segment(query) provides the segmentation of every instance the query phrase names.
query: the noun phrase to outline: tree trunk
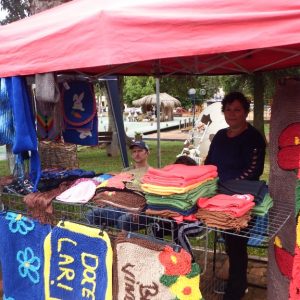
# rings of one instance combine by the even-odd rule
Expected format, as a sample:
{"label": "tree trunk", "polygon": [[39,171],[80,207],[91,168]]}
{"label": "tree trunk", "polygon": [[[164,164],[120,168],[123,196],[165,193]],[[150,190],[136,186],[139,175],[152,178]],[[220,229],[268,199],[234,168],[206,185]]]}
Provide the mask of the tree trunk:
{"label": "tree trunk", "polygon": [[262,73],[255,73],[253,77],[253,87],[254,105],[254,109],[253,113],[254,117],[253,122],[253,126],[259,130],[262,134],[264,136],[265,136],[264,129],[264,78]]}

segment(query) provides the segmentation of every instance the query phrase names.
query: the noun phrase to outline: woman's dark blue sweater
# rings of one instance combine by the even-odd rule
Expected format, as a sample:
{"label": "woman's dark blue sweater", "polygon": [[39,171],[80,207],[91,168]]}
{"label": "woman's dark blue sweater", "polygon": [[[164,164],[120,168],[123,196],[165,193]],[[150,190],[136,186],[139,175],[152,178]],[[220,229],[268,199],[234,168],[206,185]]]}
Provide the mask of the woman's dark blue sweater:
{"label": "woman's dark blue sweater", "polygon": [[222,129],[217,132],[213,139],[207,156],[204,164],[211,164],[217,166],[218,170],[219,179],[223,181],[231,179],[236,179],[259,180],[260,175],[263,173],[265,154],[266,144],[264,139],[257,129],[255,129],[252,125],[248,124],[248,128],[239,135],[235,137],[228,137],[227,132],[228,128]]}

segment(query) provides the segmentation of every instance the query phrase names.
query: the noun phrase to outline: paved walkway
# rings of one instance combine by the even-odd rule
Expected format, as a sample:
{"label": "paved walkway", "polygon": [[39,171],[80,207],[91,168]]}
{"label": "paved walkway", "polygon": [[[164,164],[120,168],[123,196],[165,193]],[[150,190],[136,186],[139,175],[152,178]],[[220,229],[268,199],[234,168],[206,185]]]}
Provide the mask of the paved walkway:
{"label": "paved walkway", "polygon": [[[227,277],[228,271],[228,262],[226,254],[218,254],[216,261],[216,268],[215,275],[213,275],[213,257],[212,253],[208,253],[208,260],[205,272],[201,277],[200,287],[203,295],[204,299],[209,300],[221,300],[223,295]],[[249,259],[248,266],[248,291],[242,300],[267,300],[267,261],[260,261]],[[200,255],[198,259],[196,259],[199,264],[203,266],[203,256]]]}
{"label": "paved walkway", "polygon": [[[127,135],[134,138],[135,132],[142,132],[143,134],[152,133],[157,131],[157,122],[155,121],[149,122],[151,121],[139,122],[132,122],[124,121],[124,128]],[[174,120],[170,121],[160,122],[160,129],[163,131],[170,128],[177,128],[181,125],[182,129],[183,128],[189,125],[187,124],[192,124],[192,117],[174,117]],[[107,131],[108,125],[108,118],[106,117],[102,117],[98,119],[99,124],[97,129],[100,131]]]}

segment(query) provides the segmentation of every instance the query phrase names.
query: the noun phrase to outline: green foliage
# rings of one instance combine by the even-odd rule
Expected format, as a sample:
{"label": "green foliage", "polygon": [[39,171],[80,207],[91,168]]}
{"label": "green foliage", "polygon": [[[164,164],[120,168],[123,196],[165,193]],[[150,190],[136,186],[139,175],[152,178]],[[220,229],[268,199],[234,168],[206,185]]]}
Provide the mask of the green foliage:
{"label": "green foliage", "polygon": [[[185,76],[177,76],[163,77],[160,82],[161,92],[165,92],[171,95],[181,101],[183,107],[187,108],[192,106],[192,102],[188,95],[188,91],[191,87],[196,89],[196,93],[195,97],[198,104],[202,103],[206,99],[208,99],[212,97],[214,93],[218,90],[219,85],[219,81],[218,77],[200,76],[193,76],[187,75]],[[200,95],[200,89],[206,89],[206,95],[204,96]]]}
{"label": "green foliage", "polygon": [[[224,88],[225,93],[232,91],[241,91],[251,99],[253,99],[253,74],[242,74],[240,75],[234,75],[218,76],[220,85]],[[264,90],[264,104],[270,104],[271,100],[274,96],[276,85],[277,79],[288,76],[300,76],[300,68],[287,68],[289,69],[284,69],[266,72],[263,72]]]}
{"label": "green foliage", "polygon": [[124,87],[123,94],[124,102],[131,106],[133,100],[136,100],[146,95],[155,93],[155,79],[152,77],[140,76],[142,77],[132,76],[127,76],[125,77],[124,78]]}
{"label": "green foliage", "polygon": [[[160,78],[160,91],[161,93],[165,92],[176,98],[181,101],[183,108],[191,107],[192,104],[189,98],[187,93],[190,88],[195,88],[197,92],[196,95],[196,99],[201,102],[205,99],[212,97],[217,90],[219,86],[219,77],[199,76],[190,76],[174,76],[164,77]],[[124,79],[124,85],[123,94],[124,102],[131,106],[133,101],[142,97],[149,94],[154,94],[156,90],[155,78],[150,76],[146,77],[146,76],[141,77],[133,76],[125,76]],[[206,88],[207,93],[204,97],[199,94],[200,89]]]}

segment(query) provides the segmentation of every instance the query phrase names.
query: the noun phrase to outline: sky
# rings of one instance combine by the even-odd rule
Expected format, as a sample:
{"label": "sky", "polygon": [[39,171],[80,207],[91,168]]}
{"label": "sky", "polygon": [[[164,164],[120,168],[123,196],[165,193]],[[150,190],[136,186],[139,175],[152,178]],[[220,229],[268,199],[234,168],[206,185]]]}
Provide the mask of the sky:
{"label": "sky", "polygon": [[0,20],[3,20],[5,17],[7,13],[6,11],[2,10],[2,6],[0,4]]}

